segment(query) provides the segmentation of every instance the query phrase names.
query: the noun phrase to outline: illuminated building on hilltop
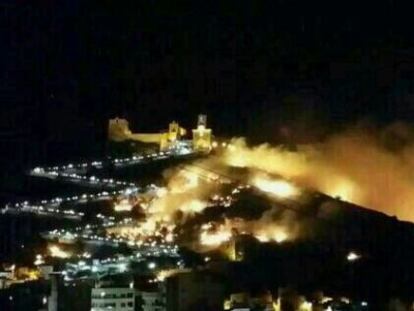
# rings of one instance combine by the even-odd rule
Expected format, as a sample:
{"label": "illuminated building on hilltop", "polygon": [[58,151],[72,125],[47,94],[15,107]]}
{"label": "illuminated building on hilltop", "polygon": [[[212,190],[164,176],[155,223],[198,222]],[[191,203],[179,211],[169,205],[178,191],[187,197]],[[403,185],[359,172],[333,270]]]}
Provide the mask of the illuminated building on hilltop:
{"label": "illuminated building on hilltop", "polygon": [[[109,141],[117,143],[128,142],[128,141],[145,143],[148,144],[157,144],[161,151],[184,148],[182,147],[187,145],[192,142],[190,141],[183,140],[183,136],[187,133],[184,128],[180,127],[178,123],[174,121],[169,124],[168,130],[158,133],[134,133],[130,130],[128,120],[120,118],[109,119],[108,130],[108,137]],[[197,128],[192,130],[193,137],[192,141],[193,149],[200,152],[209,152],[212,147],[212,130],[207,127],[207,119],[206,115],[199,115],[198,118]]]}
{"label": "illuminated building on hilltop", "polygon": [[132,134],[129,128],[129,124],[127,120],[125,119],[115,118],[109,120],[108,131],[108,136],[109,140],[113,141],[120,142],[130,139],[131,134]]}
{"label": "illuminated building on hilltop", "polygon": [[168,131],[157,133],[132,133],[129,127],[129,122],[125,119],[115,118],[109,120],[108,131],[108,139],[113,142],[136,141],[146,143],[151,143],[158,144],[161,151],[170,149],[174,147],[177,141],[178,141],[186,134],[186,130],[184,128],[180,127],[178,123],[174,121],[169,124]]}
{"label": "illuminated building on hilltop", "polygon": [[199,115],[198,118],[197,128],[192,130],[193,134],[193,146],[194,150],[198,151],[207,152],[211,150],[211,143],[212,130],[208,128],[207,127],[207,119],[206,115]]}
{"label": "illuminated building on hilltop", "polygon": [[182,137],[186,134],[186,130],[184,128],[180,127],[178,123],[174,121],[169,124],[168,132],[162,133],[162,135],[160,141],[160,149],[163,150],[169,149],[175,146],[175,145],[178,141],[182,139]]}

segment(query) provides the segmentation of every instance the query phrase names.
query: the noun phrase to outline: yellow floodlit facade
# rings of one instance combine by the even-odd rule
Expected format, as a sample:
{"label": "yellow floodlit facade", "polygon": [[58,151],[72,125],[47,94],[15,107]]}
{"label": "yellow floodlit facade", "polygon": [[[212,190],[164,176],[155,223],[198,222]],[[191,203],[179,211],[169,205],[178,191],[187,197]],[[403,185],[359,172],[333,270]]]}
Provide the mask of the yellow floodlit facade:
{"label": "yellow floodlit facade", "polygon": [[186,135],[186,131],[184,128],[180,127],[178,123],[175,121],[174,121],[169,124],[168,136],[168,140],[173,141],[177,140]]}
{"label": "yellow floodlit facade", "polygon": [[203,152],[207,152],[211,150],[212,146],[212,130],[208,128],[207,127],[207,119],[205,115],[199,115],[198,120],[197,128],[192,130],[193,134],[193,146],[194,150]]}
{"label": "yellow floodlit facade", "polygon": [[108,131],[108,136],[109,140],[117,142],[121,142],[130,138],[131,134],[132,134],[129,128],[129,124],[127,120],[125,119],[115,118],[109,120]]}
{"label": "yellow floodlit facade", "polygon": [[122,142],[127,140],[131,140],[146,143],[152,143],[159,144],[161,151],[170,148],[173,143],[174,143],[187,133],[184,128],[180,127],[178,123],[174,121],[169,124],[168,132],[154,133],[132,133],[129,127],[129,122],[125,119],[119,118],[109,119],[108,132],[108,136],[109,140],[116,142]]}
{"label": "yellow floodlit facade", "polygon": [[[146,143],[158,144],[162,152],[174,146],[176,142],[186,135],[186,130],[180,126],[177,122],[174,121],[170,123],[167,131],[156,133],[133,133],[129,127],[129,122],[125,119],[119,118],[109,119],[108,130],[108,140],[115,142],[122,142],[130,140]],[[207,119],[206,115],[199,115],[198,118],[197,128],[192,130],[193,137],[192,141],[194,150],[202,152],[209,152],[212,147],[212,130],[207,127]]]}

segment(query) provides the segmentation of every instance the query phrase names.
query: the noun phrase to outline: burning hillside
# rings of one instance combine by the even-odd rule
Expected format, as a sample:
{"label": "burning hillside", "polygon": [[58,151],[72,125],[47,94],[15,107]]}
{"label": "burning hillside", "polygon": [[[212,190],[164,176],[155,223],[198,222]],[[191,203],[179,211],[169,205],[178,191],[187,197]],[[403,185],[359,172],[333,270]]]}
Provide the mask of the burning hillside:
{"label": "burning hillside", "polygon": [[301,226],[305,224],[296,214],[299,209],[303,192],[294,184],[284,179],[260,172],[247,172],[232,175],[228,168],[218,167],[217,158],[212,158],[195,163],[191,166],[181,166],[175,169],[165,172],[166,181],[165,186],[157,189],[151,199],[143,202],[141,207],[145,214],[145,220],[137,225],[131,224],[126,226],[108,229],[108,233],[134,240],[141,241],[150,235],[168,241],[178,240],[182,244],[187,245],[200,251],[214,249],[227,242],[237,235],[242,234],[252,235],[262,242],[275,242],[280,243],[300,237]]}
{"label": "burning hillside", "polygon": [[[224,157],[225,164],[232,166],[245,167],[251,170],[261,170],[269,173],[278,174],[303,186],[349,202],[370,208],[404,220],[414,221],[414,215],[412,205],[414,201],[414,181],[413,174],[414,164],[412,160],[413,148],[413,130],[401,125],[396,125],[380,132],[360,128],[350,130],[338,135],[332,136],[320,144],[301,146],[295,151],[290,151],[285,149],[264,144],[259,146],[249,147],[243,139],[234,139],[232,143],[234,149],[228,149]],[[289,191],[286,186],[278,185],[279,189]],[[270,184],[262,185],[269,190]]]}
{"label": "burning hillside", "polygon": [[229,145],[208,158],[167,170],[164,174],[165,186],[155,191],[153,197],[140,204],[146,219],[139,225],[116,229],[111,233],[139,240],[147,236],[158,236],[166,241],[176,241],[201,251],[215,249],[240,234],[253,235],[259,242],[273,242],[280,243],[297,239],[309,238],[316,233],[315,218],[331,218],[343,201],[365,206],[392,215],[397,214],[400,218],[410,220],[414,218],[409,207],[414,198],[411,191],[409,145],[401,149],[391,151],[380,144],[381,140],[370,132],[359,133],[354,130],[332,138],[319,145],[302,146],[296,151],[289,151],[281,148],[264,145],[249,147],[243,139],[234,139]]}

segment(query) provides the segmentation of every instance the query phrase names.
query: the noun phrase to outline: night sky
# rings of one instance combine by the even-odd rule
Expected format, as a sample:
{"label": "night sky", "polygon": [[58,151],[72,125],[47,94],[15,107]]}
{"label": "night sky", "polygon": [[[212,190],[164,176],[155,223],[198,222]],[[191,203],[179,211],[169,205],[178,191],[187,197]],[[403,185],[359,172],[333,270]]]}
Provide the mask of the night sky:
{"label": "night sky", "polygon": [[414,61],[411,10],[392,0],[364,4],[359,1],[331,1],[327,2],[284,0],[262,1],[147,1],[4,1],[0,2],[1,24],[1,77],[0,82],[1,106],[0,141],[3,153],[0,159],[4,168],[11,159],[18,163],[16,171],[36,163],[99,154],[104,149],[107,119],[116,116],[126,117],[136,131],[158,131],[166,127],[169,121],[176,119],[188,128],[195,125],[197,113],[206,113],[216,134],[226,136],[246,136],[255,142],[303,142],[316,140],[333,131],[361,120],[382,124],[398,120],[410,122],[414,114]]}

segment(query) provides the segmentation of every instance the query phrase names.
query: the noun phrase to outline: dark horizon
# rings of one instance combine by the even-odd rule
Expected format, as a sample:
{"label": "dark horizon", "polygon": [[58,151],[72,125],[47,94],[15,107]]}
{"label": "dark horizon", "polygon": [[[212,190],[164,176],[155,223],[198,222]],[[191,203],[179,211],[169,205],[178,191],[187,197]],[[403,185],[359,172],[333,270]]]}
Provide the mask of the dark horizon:
{"label": "dark horizon", "polygon": [[3,149],[2,166],[9,169],[7,162],[19,158],[17,167],[11,170],[17,172],[39,163],[97,155],[104,152],[108,119],[117,116],[128,119],[133,129],[139,131],[158,131],[166,127],[170,121],[176,120],[189,130],[193,126],[199,113],[205,113],[217,136],[244,136],[256,143],[267,142],[292,144],[318,140],[326,135],[363,120],[381,126],[397,121],[411,122],[414,116],[413,94],[414,90],[413,40],[411,35],[409,10],[394,1],[379,1],[373,6],[356,2],[332,3],[297,1],[285,1],[206,3],[189,2],[182,6],[156,1],[113,3],[109,1],[76,1],[0,1],[0,7],[4,22],[1,92],[2,100],[0,132]]}

